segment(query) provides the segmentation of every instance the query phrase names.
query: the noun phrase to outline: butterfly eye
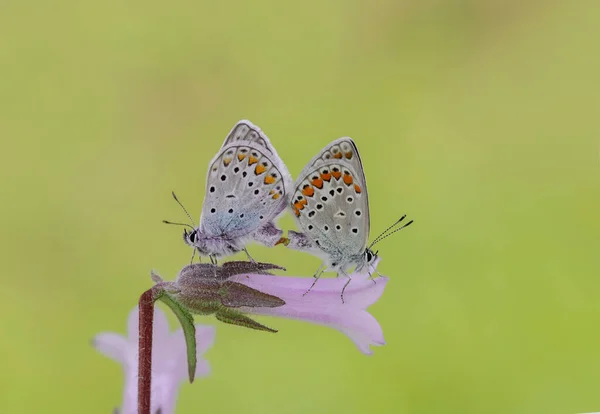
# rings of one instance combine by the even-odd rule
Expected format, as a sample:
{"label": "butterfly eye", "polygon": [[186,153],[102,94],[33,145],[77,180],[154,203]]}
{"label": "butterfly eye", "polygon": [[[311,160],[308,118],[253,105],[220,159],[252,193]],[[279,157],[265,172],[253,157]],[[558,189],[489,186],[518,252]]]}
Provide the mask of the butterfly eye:
{"label": "butterfly eye", "polygon": [[195,231],[191,232],[190,231],[188,238],[191,243],[195,243],[197,236],[197,232]]}
{"label": "butterfly eye", "polygon": [[374,256],[371,251],[367,249],[366,252],[366,256],[368,264],[369,263],[372,261]]}

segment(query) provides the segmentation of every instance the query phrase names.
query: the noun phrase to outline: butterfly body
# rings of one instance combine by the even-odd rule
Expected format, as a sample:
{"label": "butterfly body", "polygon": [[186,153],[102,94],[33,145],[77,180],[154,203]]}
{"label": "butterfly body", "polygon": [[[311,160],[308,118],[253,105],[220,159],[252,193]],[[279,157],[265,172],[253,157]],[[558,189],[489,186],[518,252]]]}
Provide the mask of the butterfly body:
{"label": "butterfly body", "polygon": [[191,232],[184,231],[184,241],[188,244],[196,248],[199,253],[203,256],[225,257],[234,254],[243,250],[245,246],[251,239],[251,237],[242,237],[232,238],[225,235],[211,235],[203,232],[196,229]]}
{"label": "butterfly body", "polygon": [[348,274],[353,267],[356,272],[361,271],[363,267],[373,262],[377,256],[371,249],[367,248],[356,253],[344,253],[335,249],[327,249],[331,252],[328,253],[322,250],[323,249],[315,244],[303,233],[290,230],[288,233],[289,242],[288,247],[294,249],[308,252],[322,259],[324,270],[335,272],[339,274]]}
{"label": "butterfly body", "polygon": [[276,227],[274,221],[284,210],[288,202],[291,185],[291,178],[287,169],[265,134],[256,126],[249,121],[243,120],[237,123],[227,136],[220,150],[210,162],[207,177],[206,193],[199,226],[190,232],[184,231],[184,241],[205,256],[220,257],[227,256],[240,251],[251,241],[256,241],[271,247],[281,240],[282,231]]}

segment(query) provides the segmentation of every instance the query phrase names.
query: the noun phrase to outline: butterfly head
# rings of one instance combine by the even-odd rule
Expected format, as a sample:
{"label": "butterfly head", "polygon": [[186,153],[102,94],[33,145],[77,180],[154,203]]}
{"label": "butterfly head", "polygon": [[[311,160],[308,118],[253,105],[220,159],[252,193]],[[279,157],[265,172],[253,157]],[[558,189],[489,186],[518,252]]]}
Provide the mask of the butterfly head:
{"label": "butterfly head", "polygon": [[232,255],[242,250],[244,246],[243,239],[238,238],[234,239],[229,238],[222,235],[218,236],[213,236],[205,234],[200,228],[193,228],[190,232],[185,228],[183,235],[183,239],[186,244],[192,247],[202,256],[208,256],[219,257]]}
{"label": "butterfly head", "polygon": [[194,229],[188,232],[188,230],[184,228],[183,239],[184,241],[187,245],[194,246],[197,240],[198,233],[197,229]]}
{"label": "butterfly head", "polygon": [[206,256],[212,254],[212,252],[208,251],[207,246],[207,240],[201,236],[198,229],[194,228],[193,230],[189,231],[186,229],[184,229],[183,238],[184,242],[188,245],[196,249],[201,255]]}
{"label": "butterfly head", "polygon": [[366,248],[365,251],[365,261],[367,265],[371,265],[377,260],[378,256],[378,254],[377,256],[378,251],[375,252],[369,248]]}

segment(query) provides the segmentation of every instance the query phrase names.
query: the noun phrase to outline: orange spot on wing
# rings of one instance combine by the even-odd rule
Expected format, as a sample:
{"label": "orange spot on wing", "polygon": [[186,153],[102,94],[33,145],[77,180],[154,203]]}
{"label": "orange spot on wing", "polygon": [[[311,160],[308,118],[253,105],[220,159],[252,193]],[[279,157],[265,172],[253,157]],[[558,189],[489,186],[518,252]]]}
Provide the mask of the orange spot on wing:
{"label": "orange spot on wing", "polygon": [[339,171],[332,171],[332,173],[331,173],[336,180],[339,180],[341,176],[341,172]]}
{"label": "orange spot on wing", "polygon": [[275,194],[271,197],[276,200],[280,197],[280,194],[278,193]]}
{"label": "orange spot on wing", "polygon": [[349,174],[344,174],[343,180],[346,185],[351,185],[353,182],[352,176]]}
{"label": "orange spot on wing", "polygon": [[315,179],[313,179],[312,182],[313,186],[317,187],[318,189],[322,189],[323,187],[323,180],[319,178]]}
{"label": "orange spot on wing", "polygon": [[249,156],[249,160],[248,165],[252,165],[258,162],[258,159],[252,156]]}
{"label": "orange spot on wing", "polygon": [[269,175],[266,178],[265,176],[264,183],[267,184],[272,184],[276,182],[275,178]]}
{"label": "orange spot on wing", "polygon": [[260,164],[255,167],[255,174],[258,175],[259,175],[265,172],[267,168]]}
{"label": "orange spot on wing", "polygon": [[329,182],[331,178],[331,174],[329,173],[325,174],[321,174],[320,177],[323,180]]}
{"label": "orange spot on wing", "polygon": [[308,200],[304,199],[300,200],[299,203],[303,204],[301,205],[306,205],[308,204]]}
{"label": "orange spot on wing", "polygon": [[339,159],[343,158],[342,157],[342,153],[340,152],[338,152],[334,154],[333,157]]}
{"label": "orange spot on wing", "polygon": [[360,194],[362,191],[360,187],[356,184],[354,186],[355,192]]}
{"label": "orange spot on wing", "polygon": [[346,152],[345,155],[347,159],[351,159],[353,155],[354,154],[350,151],[351,152]]}
{"label": "orange spot on wing", "polygon": [[232,159],[233,158],[224,158],[223,161],[224,166],[226,167],[231,163]]}
{"label": "orange spot on wing", "polygon": [[241,161],[247,156],[244,154],[238,154],[238,156],[237,156],[239,161]]}
{"label": "orange spot on wing", "polygon": [[[306,204],[306,200],[303,200],[296,202],[293,204],[294,208],[298,210],[302,210],[303,209],[305,204]],[[305,201],[305,203],[301,202],[304,201]]]}
{"label": "orange spot on wing", "polygon": [[302,190],[302,193],[304,196],[311,197],[314,195],[314,191],[315,192],[313,187],[308,186]]}

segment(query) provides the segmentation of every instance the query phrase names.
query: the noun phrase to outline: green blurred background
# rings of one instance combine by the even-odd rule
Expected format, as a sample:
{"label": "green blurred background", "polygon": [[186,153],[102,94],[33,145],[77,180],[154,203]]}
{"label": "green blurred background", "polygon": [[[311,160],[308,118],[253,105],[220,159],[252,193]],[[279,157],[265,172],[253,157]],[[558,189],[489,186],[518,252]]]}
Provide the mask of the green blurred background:
{"label": "green blurred background", "polygon": [[[281,331],[276,336],[218,324],[216,346],[206,355],[213,367],[212,376],[181,389],[177,413],[572,413],[600,410],[600,101],[600,2],[469,0],[393,1],[226,2],[92,1],[19,2],[11,0],[0,2],[1,267],[2,271],[0,409],[2,413],[108,413],[122,401],[121,367],[97,353],[88,342],[99,331],[125,332],[125,320],[141,292],[151,286],[151,268],[170,280],[189,261],[191,250],[181,242],[181,229],[161,224],[161,219],[186,220],[169,193],[175,190],[196,219],[200,213],[207,164],[236,120],[247,117],[265,130],[294,176],[325,143],[344,135],[352,136],[359,146],[367,174],[372,210],[372,236],[406,212],[416,224],[379,245],[383,261],[379,270],[392,279],[381,301],[370,309],[382,324],[388,344],[367,358],[337,331],[300,322],[258,318]],[[289,274],[312,275],[320,260],[299,252],[251,246],[253,257],[287,266]],[[288,214],[279,223],[285,228],[295,227]],[[214,318],[197,318],[213,325]]]}

